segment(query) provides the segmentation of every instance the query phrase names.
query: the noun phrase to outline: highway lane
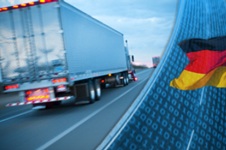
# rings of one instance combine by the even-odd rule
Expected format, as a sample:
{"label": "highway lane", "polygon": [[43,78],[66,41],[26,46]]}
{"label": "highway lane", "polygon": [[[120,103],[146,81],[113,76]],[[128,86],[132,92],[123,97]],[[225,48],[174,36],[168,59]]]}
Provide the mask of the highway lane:
{"label": "highway lane", "polygon": [[[32,149],[73,149],[91,150],[96,148],[126,111],[140,92],[151,75],[153,69],[149,69],[138,73],[139,81],[130,83],[127,87],[123,87],[104,89],[103,91],[101,100],[91,105],[88,105],[84,103],[80,103],[74,104],[72,100],[65,102],[60,106],[45,110],[31,110],[31,106],[25,106],[5,108],[1,108],[0,121],[0,134],[1,138],[0,143],[0,149],[8,150],[15,149],[21,150]],[[12,94],[12,98],[16,98],[16,96]],[[9,100],[9,95],[6,96]],[[4,96],[0,99],[4,98]]]}

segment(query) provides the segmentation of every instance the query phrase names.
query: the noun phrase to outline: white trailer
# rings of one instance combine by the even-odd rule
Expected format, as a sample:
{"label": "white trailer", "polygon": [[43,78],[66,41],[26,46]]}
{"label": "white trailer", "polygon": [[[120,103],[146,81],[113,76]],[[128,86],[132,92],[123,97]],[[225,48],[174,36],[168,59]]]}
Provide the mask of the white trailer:
{"label": "white trailer", "polygon": [[35,106],[45,106],[50,103],[56,102],[69,99],[73,96],[77,99],[85,97],[89,97],[89,102],[92,103],[96,100],[100,99],[101,95],[101,84],[127,85],[129,83],[128,78],[128,72],[131,64],[128,56],[128,52],[124,45],[123,34],[104,24],[72,6],[62,0],[38,0],[40,1],[29,2],[6,7],[0,8],[0,63],[1,79],[4,92],[19,92],[20,102],[7,105],[10,106],[32,104]]}

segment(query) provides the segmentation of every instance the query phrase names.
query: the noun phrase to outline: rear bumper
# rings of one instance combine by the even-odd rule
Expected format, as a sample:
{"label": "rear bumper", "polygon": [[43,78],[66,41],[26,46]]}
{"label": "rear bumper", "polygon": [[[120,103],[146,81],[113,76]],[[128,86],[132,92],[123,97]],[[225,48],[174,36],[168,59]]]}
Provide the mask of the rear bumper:
{"label": "rear bumper", "polygon": [[36,104],[40,104],[52,102],[63,101],[69,100],[70,99],[74,97],[72,96],[66,96],[66,97],[52,98],[54,99],[46,100],[40,100],[34,101],[24,102],[10,103],[6,105],[6,107],[19,106],[23,105]]}

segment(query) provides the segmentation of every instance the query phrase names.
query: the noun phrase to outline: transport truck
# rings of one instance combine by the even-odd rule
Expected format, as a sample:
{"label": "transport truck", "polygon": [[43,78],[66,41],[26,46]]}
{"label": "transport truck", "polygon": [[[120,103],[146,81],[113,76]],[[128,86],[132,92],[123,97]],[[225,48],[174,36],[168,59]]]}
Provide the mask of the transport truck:
{"label": "transport truck", "polygon": [[152,57],[153,67],[154,68],[156,68],[160,61],[160,57],[158,56],[154,56],[156,57]]}
{"label": "transport truck", "polygon": [[30,104],[37,108],[44,108],[54,103],[58,103],[62,101],[72,99],[80,99],[87,98],[88,102],[92,103],[101,98],[101,88],[108,84],[115,86],[126,86],[129,82],[129,73],[131,73],[131,64],[128,49],[125,44],[123,34],[83,12],[62,0],[39,0],[36,1],[12,5],[0,8],[0,80],[2,83],[4,93],[17,92],[20,100],[18,102],[9,104],[6,106],[14,106]]}

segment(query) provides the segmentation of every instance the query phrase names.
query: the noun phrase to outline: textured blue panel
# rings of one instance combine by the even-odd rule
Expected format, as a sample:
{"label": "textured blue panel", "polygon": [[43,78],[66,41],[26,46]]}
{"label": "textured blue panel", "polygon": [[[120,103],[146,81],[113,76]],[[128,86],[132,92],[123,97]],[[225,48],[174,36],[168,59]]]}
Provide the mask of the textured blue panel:
{"label": "textured blue panel", "polygon": [[201,149],[217,149],[221,150],[226,149],[226,88],[220,89],[212,87],[205,87],[201,89],[190,91],[182,91],[170,87],[169,84],[172,79],[179,76],[179,75],[189,61],[180,48],[178,47],[178,43],[183,40],[193,38],[207,38],[226,35],[226,0],[183,0],[179,2],[179,9],[176,24],[170,41],[160,64],[151,79],[155,83],[151,84],[149,92],[142,103],[133,115],[129,121],[108,149],[117,150],[154,150],[158,149],[171,150],[177,150],[192,149],[196,150]]}

